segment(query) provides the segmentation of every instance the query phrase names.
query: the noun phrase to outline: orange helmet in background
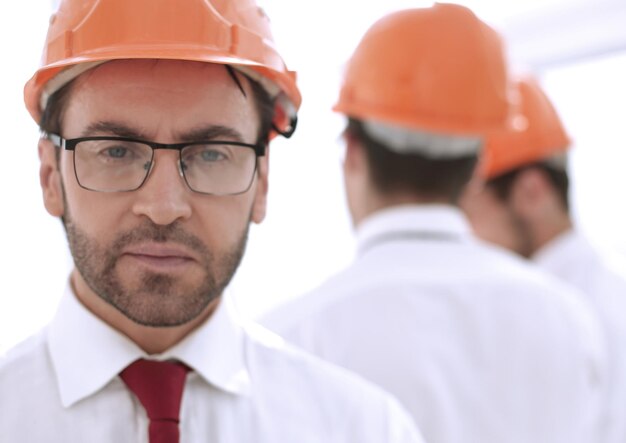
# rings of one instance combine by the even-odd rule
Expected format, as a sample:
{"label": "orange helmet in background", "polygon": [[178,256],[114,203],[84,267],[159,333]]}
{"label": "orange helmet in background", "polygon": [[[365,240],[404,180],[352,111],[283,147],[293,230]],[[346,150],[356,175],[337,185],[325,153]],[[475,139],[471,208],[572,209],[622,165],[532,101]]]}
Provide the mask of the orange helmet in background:
{"label": "orange helmet in background", "polygon": [[481,173],[485,178],[490,179],[522,166],[536,162],[553,158],[567,151],[571,142],[561,121],[554,107],[536,80],[526,77],[516,83],[521,101],[521,111],[527,122],[526,129],[522,131],[511,130],[494,133],[487,140],[482,161]]}
{"label": "orange helmet in background", "polygon": [[508,97],[507,64],[501,40],[495,31],[480,20],[466,7],[450,4],[436,4],[432,7],[404,10],[393,13],[379,20],[367,31],[348,63],[339,99],[333,109],[354,118],[381,122],[418,131],[455,135],[482,135],[485,131],[504,127],[510,114],[510,105]]}
{"label": "orange helmet in background", "polygon": [[295,73],[289,70],[274,47],[268,18],[253,0],[62,0],[57,12],[51,18],[42,59],[42,66],[26,84],[24,93],[26,105],[31,115],[38,123],[50,95],[84,71],[106,61],[124,59],[163,59],[196,61],[231,65],[259,82],[277,102],[275,128],[289,137],[295,128],[296,112],[302,101],[295,80]]}

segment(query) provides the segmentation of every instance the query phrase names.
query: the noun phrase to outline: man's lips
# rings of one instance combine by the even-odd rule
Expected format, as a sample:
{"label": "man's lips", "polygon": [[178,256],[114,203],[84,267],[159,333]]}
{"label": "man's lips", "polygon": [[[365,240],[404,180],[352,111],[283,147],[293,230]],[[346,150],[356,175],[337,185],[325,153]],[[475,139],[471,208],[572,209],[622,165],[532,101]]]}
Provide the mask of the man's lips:
{"label": "man's lips", "polygon": [[123,250],[122,255],[149,266],[160,267],[175,267],[189,264],[197,260],[194,254],[186,248],[177,245],[159,244],[144,244],[131,246]]}

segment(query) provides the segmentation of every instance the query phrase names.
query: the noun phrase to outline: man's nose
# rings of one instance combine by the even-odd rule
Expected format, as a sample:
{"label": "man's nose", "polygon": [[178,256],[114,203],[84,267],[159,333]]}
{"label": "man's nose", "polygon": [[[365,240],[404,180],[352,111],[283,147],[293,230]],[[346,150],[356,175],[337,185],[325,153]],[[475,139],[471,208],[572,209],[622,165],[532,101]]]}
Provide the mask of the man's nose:
{"label": "man's nose", "polygon": [[186,184],[179,167],[179,153],[172,151],[156,151],[154,156],[152,168],[142,187],[136,191],[137,195],[133,210],[136,215],[149,217],[156,225],[167,225],[176,221],[188,219],[192,214],[191,200],[193,193]]}

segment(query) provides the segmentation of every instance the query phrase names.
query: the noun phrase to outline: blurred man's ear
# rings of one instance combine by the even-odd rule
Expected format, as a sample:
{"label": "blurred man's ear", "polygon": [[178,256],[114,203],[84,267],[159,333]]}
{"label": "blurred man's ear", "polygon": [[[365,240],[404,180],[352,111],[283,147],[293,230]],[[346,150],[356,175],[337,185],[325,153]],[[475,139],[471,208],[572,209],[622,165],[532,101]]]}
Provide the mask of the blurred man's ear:
{"label": "blurred man's ear", "polygon": [[362,145],[360,141],[348,131],[344,135],[345,148],[344,165],[344,172],[354,173],[362,171],[366,165],[365,153]]}
{"label": "blurred man's ear", "polygon": [[251,216],[251,221],[258,224],[262,222],[266,216],[267,204],[267,198],[269,183],[268,179],[269,169],[269,160],[270,150],[268,145],[264,156],[258,158],[258,164],[256,184],[255,195],[252,207]]}
{"label": "blurred man's ear", "polygon": [[476,167],[474,172],[470,180],[463,189],[460,200],[461,202],[465,200],[470,199],[486,191],[486,186],[487,182],[478,171],[478,167]]}
{"label": "blurred man's ear", "polygon": [[51,141],[44,139],[40,139],[38,147],[40,162],[40,170],[39,174],[45,208],[52,215],[56,217],[62,217],[64,214],[64,202],[62,185],[61,180],[61,174],[59,168],[59,163],[57,156],[56,148]]}
{"label": "blurred man's ear", "polygon": [[363,218],[371,212],[370,207],[376,198],[376,194],[370,179],[370,174],[367,157],[363,146],[359,139],[353,136],[349,136],[348,132],[344,135],[345,143],[345,157],[343,163],[343,177],[346,196],[348,207],[352,220],[354,226],[357,226]]}

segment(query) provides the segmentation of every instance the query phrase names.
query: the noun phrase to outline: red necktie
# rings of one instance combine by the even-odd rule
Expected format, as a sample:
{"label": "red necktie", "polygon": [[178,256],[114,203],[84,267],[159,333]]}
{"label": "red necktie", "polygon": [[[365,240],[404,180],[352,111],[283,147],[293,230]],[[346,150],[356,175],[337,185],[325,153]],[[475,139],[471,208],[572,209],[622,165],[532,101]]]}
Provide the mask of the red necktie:
{"label": "red necktie", "polygon": [[180,363],[140,359],[134,362],[121,372],[120,376],[127,386],[136,396],[144,407],[150,420],[149,429],[149,443],[179,443],[179,414],[185,380],[188,368]]}

